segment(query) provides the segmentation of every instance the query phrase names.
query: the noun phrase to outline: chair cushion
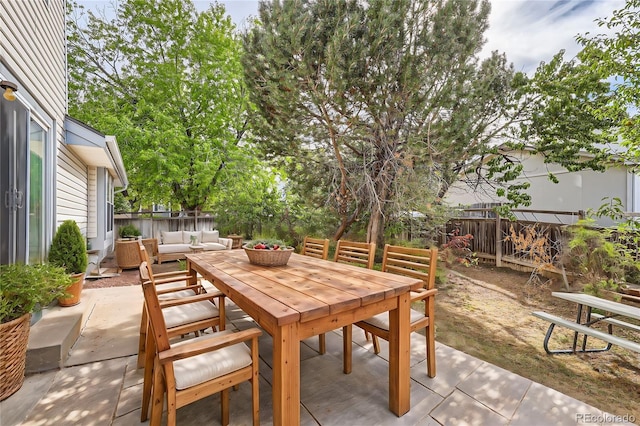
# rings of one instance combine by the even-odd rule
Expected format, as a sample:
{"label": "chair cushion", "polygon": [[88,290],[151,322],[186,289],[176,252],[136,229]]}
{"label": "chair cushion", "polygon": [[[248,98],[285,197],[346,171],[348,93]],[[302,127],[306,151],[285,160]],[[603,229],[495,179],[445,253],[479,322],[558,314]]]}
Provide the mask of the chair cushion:
{"label": "chair cushion", "polygon": [[[192,357],[173,362],[175,382],[177,389],[186,389],[193,386],[219,377],[248,366],[252,363],[251,353],[248,347],[243,343],[238,343],[234,345]],[[173,344],[172,347],[188,344],[199,340],[214,339],[219,336],[232,333],[229,329],[212,335],[207,335]]]}
{"label": "chair cushion", "polygon": [[220,250],[224,250],[228,247],[224,245],[219,243],[205,243],[203,244],[204,248],[204,251]]}
{"label": "chair cushion", "polygon": [[158,253],[162,254],[171,253],[189,253],[190,251],[189,244],[179,243],[175,243],[171,244],[160,244],[158,247]]}
{"label": "chair cushion", "polygon": [[179,244],[183,242],[183,232],[181,231],[162,231],[161,234],[162,244]]}
{"label": "chair cushion", "polygon": [[202,243],[202,232],[200,231],[183,231],[183,238],[182,242],[186,244],[191,244],[191,237],[193,236],[198,239],[198,243]]}
{"label": "chair cushion", "polygon": [[214,304],[208,301],[199,301],[201,302],[190,303],[182,305],[168,307],[162,310],[167,328],[171,328],[181,325],[214,317],[219,316],[219,310]]}
{"label": "chair cushion", "polygon": [[186,290],[178,290],[173,292],[161,294],[158,295],[158,299],[161,300],[167,300],[179,298],[190,297],[196,295],[195,291],[194,291],[190,289]]}
{"label": "chair cushion", "polygon": [[[389,330],[389,312],[384,312],[372,317],[362,321],[384,330]],[[424,313],[411,309],[410,312],[410,323],[423,319],[425,317]]]}
{"label": "chair cushion", "polygon": [[211,231],[202,231],[202,237],[201,242],[204,243],[219,243],[219,232],[218,230],[215,230]]}

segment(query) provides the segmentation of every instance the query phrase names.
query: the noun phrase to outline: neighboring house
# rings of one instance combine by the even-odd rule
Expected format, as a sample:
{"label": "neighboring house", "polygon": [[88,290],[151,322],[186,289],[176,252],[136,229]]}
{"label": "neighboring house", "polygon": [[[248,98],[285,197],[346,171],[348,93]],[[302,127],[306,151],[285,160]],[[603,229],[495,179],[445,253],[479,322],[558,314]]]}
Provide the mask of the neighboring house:
{"label": "neighboring house", "polygon": [[127,177],[115,138],[107,136],[68,116],[65,22],[65,1],[48,0],[10,1],[2,0],[0,4],[0,79],[18,87],[15,100],[6,99],[0,90],[0,194],[3,200],[0,206],[0,263],[26,262],[35,263],[45,260],[55,230],[63,220],[72,219],[77,222],[98,258],[90,259],[94,264],[113,248],[113,205],[114,189],[128,186]]}
{"label": "neighboring house", "polygon": [[[564,211],[586,211],[590,209],[596,210],[605,202],[604,198],[620,198],[624,212],[640,212],[640,177],[625,167],[615,167],[602,172],[587,170],[572,172],[557,164],[545,164],[542,156],[526,150],[506,152],[513,158],[523,163],[523,175],[518,181],[528,181],[531,187],[526,191],[531,197],[532,204],[521,209]],[[445,198],[446,203],[453,206],[469,206],[481,203],[498,203],[506,201],[496,195],[495,189],[485,184],[479,186],[474,190],[460,180],[451,187]],[[539,214],[516,214],[521,219],[548,222],[574,223],[577,217]],[[604,227],[614,223],[608,218],[598,218],[596,222]],[[560,182],[556,184],[549,180],[548,176],[551,171]]]}

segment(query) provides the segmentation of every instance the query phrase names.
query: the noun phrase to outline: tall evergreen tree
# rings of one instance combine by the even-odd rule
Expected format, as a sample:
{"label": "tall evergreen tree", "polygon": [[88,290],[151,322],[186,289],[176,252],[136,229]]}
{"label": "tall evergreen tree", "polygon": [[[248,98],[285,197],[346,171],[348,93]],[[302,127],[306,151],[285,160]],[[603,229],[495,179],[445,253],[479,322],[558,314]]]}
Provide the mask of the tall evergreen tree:
{"label": "tall evergreen tree", "polygon": [[440,200],[463,166],[473,157],[487,150],[493,138],[506,133],[512,123],[519,119],[518,94],[514,86],[525,81],[517,78],[503,56],[496,53],[482,62],[478,58],[490,9],[488,1],[404,0],[276,0],[261,3],[259,10],[260,23],[244,34],[246,80],[258,113],[255,130],[263,151],[286,166],[290,176],[314,202],[331,204],[341,222],[334,236],[338,240],[356,221],[367,220],[367,240],[382,243],[385,224],[394,215],[407,210],[423,210],[429,202]]}

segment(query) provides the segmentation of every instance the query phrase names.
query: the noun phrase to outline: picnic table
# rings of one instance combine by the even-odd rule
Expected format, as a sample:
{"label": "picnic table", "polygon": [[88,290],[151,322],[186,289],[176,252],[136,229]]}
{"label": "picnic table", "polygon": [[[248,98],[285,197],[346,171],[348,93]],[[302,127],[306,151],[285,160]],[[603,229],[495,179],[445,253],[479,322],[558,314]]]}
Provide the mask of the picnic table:
{"label": "picnic table", "polygon": [[[640,308],[585,294],[575,293],[553,292],[552,296],[577,304],[577,313],[575,321],[568,320],[545,312],[533,312],[533,315],[546,321],[550,322],[550,324],[543,343],[545,351],[549,354],[578,353],[608,351],[613,344],[640,353],[640,344],[631,340],[613,334],[613,326],[620,327],[640,333],[640,325],[628,322],[627,318],[640,321]],[[568,349],[549,350],[549,341],[556,326],[561,326],[575,331],[572,347]],[[599,348],[587,348],[587,337],[594,337],[607,343],[605,347]],[[599,322],[607,325],[607,333],[591,327]],[[582,343],[578,348],[579,334],[583,335]],[[593,313],[594,308],[600,310],[605,314]]]}

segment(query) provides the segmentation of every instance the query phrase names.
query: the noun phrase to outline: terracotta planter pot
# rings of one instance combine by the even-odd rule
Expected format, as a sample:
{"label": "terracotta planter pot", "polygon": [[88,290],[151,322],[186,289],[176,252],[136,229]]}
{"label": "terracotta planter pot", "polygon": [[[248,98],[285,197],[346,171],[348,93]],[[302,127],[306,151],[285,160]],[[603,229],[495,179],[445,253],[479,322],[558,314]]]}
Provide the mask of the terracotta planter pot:
{"label": "terracotta planter pot", "polygon": [[0,324],[0,346],[2,349],[0,352],[0,401],[9,397],[20,389],[24,381],[24,376],[26,359],[26,355],[30,326],[30,320],[31,314],[28,313],[12,321],[6,323]]}
{"label": "terracotta planter pot", "polygon": [[72,296],[65,298],[59,298],[58,302],[60,306],[67,307],[77,305],[80,301],[81,292],[82,292],[85,275],[85,273],[77,274],[71,276],[73,281],[71,285],[67,288],[66,292]]}

